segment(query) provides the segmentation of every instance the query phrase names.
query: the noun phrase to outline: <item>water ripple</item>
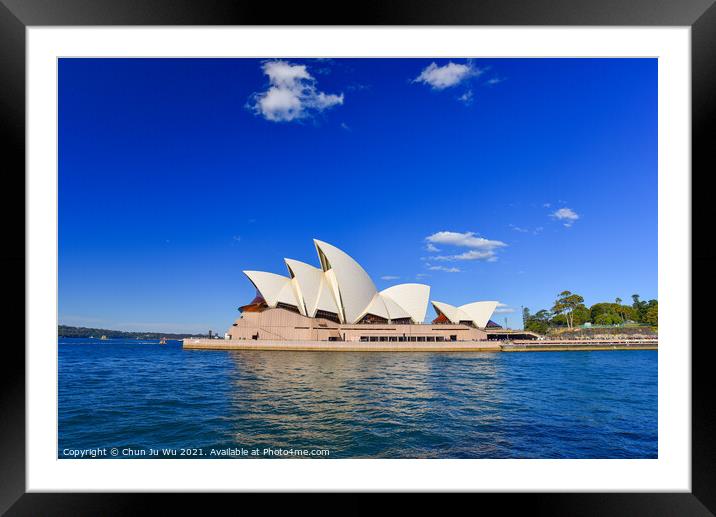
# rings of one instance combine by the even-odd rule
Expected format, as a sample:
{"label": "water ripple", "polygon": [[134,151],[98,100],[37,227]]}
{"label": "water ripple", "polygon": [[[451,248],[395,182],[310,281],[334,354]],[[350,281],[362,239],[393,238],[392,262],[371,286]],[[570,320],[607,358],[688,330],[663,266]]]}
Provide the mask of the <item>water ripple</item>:
{"label": "water ripple", "polygon": [[333,458],[657,458],[657,353],[651,351],[535,353],[364,353],[187,351],[176,342],[160,347],[156,343],[112,340],[101,343],[67,339],[59,342],[59,448],[130,447],[140,448],[225,447],[267,447],[329,449]]}

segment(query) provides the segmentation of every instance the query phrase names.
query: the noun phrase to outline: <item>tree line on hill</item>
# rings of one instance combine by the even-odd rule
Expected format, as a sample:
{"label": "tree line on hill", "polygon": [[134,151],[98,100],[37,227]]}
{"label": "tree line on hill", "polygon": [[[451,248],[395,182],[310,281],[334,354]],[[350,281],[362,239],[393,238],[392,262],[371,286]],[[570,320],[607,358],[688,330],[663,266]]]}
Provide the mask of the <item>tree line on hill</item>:
{"label": "tree line on hill", "polygon": [[99,338],[102,336],[109,338],[138,339],[160,339],[163,337],[169,339],[181,339],[193,337],[206,337],[206,335],[166,333],[148,332],[131,332],[114,330],[97,328],[77,327],[62,325],[58,325],[58,336],[72,338],[88,338],[92,337]]}
{"label": "tree line on hill", "polygon": [[550,310],[541,310],[532,315],[527,307],[523,309],[523,329],[546,335],[551,329],[562,328],[571,329],[589,323],[596,325],[615,325],[636,324],[653,327],[658,327],[658,301],[654,299],[647,301],[641,300],[638,294],[632,295],[633,304],[625,306],[620,298],[616,298],[614,303],[606,302],[600,302],[588,307],[584,304],[584,297],[569,291],[562,291]]}

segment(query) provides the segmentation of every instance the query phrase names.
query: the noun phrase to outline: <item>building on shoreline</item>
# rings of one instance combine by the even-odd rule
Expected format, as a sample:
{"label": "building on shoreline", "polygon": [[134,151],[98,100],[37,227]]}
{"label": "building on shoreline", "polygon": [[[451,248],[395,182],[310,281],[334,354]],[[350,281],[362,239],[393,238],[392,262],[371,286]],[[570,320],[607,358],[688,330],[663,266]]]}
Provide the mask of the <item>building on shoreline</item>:
{"label": "building on shoreline", "polygon": [[225,333],[226,340],[315,341],[379,341],[402,342],[483,341],[488,339],[490,319],[498,301],[479,301],[457,307],[443,302],[432,301],[437,317],[429,324],[424,323],[429,301],[430,285],[411,283],[399,284],[378,292],[368,273],[347,253],[330,244],[313,239],[321,267],[317,267],[292,259],[284,259],[288,272],[288,277],[264,271],[243,271],[256,289],[256,297],[249,303],[239,308],[241,315]]}

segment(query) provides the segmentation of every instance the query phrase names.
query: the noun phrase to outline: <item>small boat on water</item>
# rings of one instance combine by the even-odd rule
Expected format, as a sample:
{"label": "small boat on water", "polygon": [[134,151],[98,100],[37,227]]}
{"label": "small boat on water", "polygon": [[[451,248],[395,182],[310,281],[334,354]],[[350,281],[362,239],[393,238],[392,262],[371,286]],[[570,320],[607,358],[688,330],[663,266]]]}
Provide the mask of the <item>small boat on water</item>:
{"label": "small boat on water", "polygon": [[163,338],[160,338],[159,343],[160,345],[164,345],[167,344],[167,341],[165,337],[161,337]]}
{"label": "small boat on water", "polygon": [[105,335],[102,335],[100,339],[102,340],[106,340],[109,338]]}

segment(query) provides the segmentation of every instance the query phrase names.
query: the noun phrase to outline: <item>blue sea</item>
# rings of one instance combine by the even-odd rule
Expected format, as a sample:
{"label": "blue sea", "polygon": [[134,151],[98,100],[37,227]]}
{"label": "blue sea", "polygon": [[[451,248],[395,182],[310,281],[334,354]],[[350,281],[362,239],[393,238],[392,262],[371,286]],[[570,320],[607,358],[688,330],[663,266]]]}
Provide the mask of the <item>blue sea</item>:
{"label": "blue sea", "polygon": [[657,415],[657,351],[636,351],[497,353],[361,353],[183,350],[178,340],[160,346],[157,341],[75,339],[59,340],[58,457],[177,458],[297,457],[346,458],[656,458],[658,454]]}

